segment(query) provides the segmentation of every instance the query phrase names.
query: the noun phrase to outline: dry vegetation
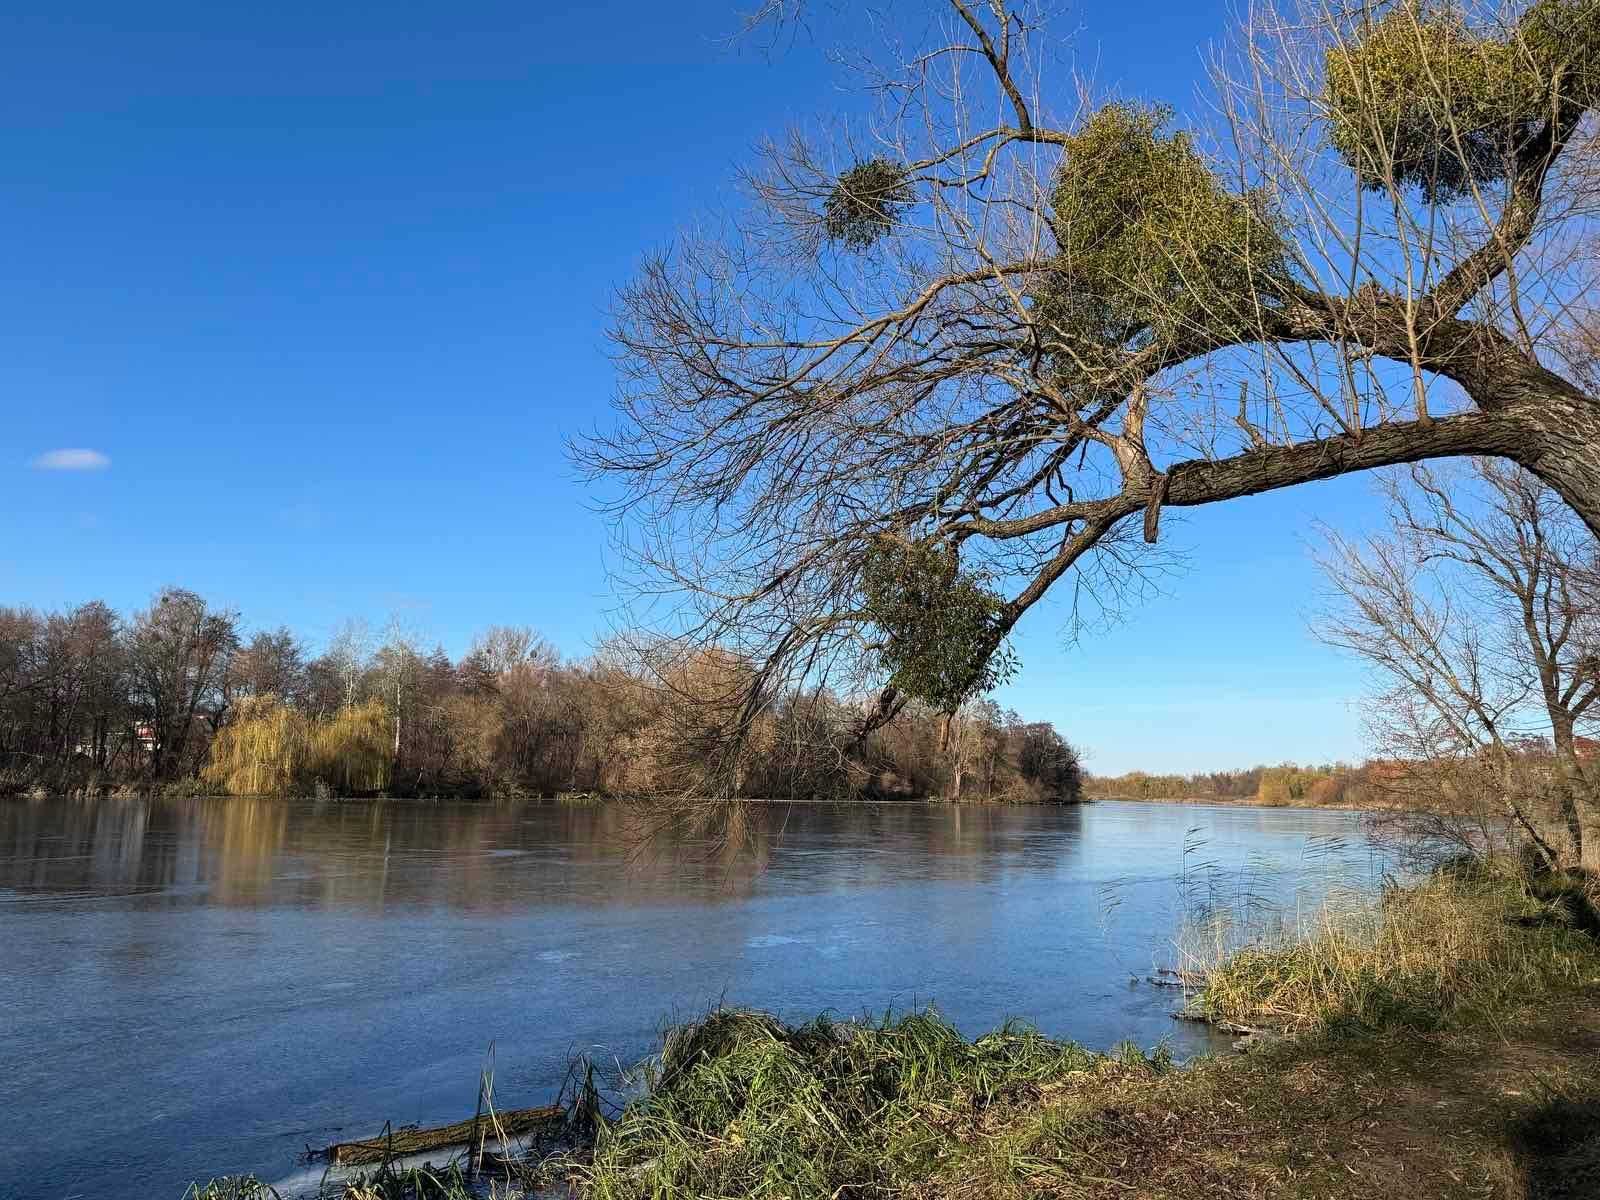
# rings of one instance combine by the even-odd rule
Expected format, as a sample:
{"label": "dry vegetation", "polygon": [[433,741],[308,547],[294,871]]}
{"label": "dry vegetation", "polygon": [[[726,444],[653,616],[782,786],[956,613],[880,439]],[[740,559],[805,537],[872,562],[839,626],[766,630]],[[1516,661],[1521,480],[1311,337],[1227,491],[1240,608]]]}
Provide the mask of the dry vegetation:
{"label": "dry vegetation", "polygon": [[1084,791],[1093,798],[1130,799],[1152,801],[1200,801],[1271,806],[1364,808],[1385,804],[1381,790],[1370,786],[1366,768],[1339,764],[1309,766],[1287,763],[1229,771],[1205,772],[1186,775],[1133,771],[1117,776],[1087,776]]}
{"label": "dry vegetation", "polygon": [[[725,651],[681,648],[659,639],[615,639],[586,661],[566,661],[528,629],[493,627],[456,661],[395,626],[381,641],[350,625],[316,657],[287,629],[242,636],[236,614],[216,610],[192,593],[170,590],[127,620],[98,602],[56,614],[0,609],[0,791],[91,792],[121,786],[214,791],[231,794],[534,796],[566,793],[683,796],[710,793],[783,799],[940,798],[990,802],[1073,802],[1079,795],[1078,755],[1052,727],[971,697],[947,714],[917,702],[901,706],[892,722],[863,730],[874,703],[814,688],[775,696],[752,718],[742,713],[753,665]],[[733,761],[722,758],[726,727],[743,720],[748,730]]]}
{"label": "dry vegetation", "polygon": [[1205,972],[1196,1010],[1219,1022],[1282,1031],[1326,1030],[1348,1024],[1377,1029],[1396,1023],[1419,1028],[1493,1019],[1523,1003],[1595,982],[1594,936],[1600,928],[1595,905],[1600,890],[1577,875],[1543,873],[1528,877],[1499,863],[1461,859],[1415,887],[1389,890],[1378,904],[1328,905],[1308,928],[1295,929],[1291,936],[1231,953],[1214,965],[1190,962],[1189,969]]}

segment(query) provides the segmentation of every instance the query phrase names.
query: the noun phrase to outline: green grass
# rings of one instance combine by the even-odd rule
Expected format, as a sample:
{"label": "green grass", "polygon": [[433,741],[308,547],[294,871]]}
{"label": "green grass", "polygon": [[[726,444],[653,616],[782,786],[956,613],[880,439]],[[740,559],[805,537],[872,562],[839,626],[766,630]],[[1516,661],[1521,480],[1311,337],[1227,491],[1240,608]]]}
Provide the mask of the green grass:
{"label": "green grass", "polygon": [[[324,1194],[343,1200],[477,1200],[481,1193],[473,1188],[462,1166],[454,1161],[441,1166],[429,1164],[402,1168],[389,1163],[372,1171],[357,1174],[324,1190]],[[215,1179],[203,1185],[195,1184],[185,1193],[184,1200],[283,1200],[276,1190],[252,1176],[228,1177]]]}
{"label": "green grass", "polygon": [[429,1164],[404,1168],[386,1164],[377,1170],[356,1175],[347,1181],[339,1195],[344,1200],[472,1200],[477,1196],[460,1164],[454,1162],[438,1167]]}
{"label": "green grass", "polygon": [[[670,1033],[646,1095],[600,1133],[592,1160],[575,1172],[583,1193],[598,1200],[682,1197],[785,1197],[794,1200],[894,1194],[931,1175],[958,1148],[950,1133],[950,1124],[1015,1094],[1097,1068],[1106,1059],[1016,1024],[971,1042],[931,1010],[867,1024],[820,1019],[795,1028],[765,1014],[728,1009]],[[1130,1052],[1123,1057],[1147,1071],[1163,1069],[1167,1062]]]}
{"label": "green grass", "polygon": [[[1561,1196],[1538,1181],[1594,1151],[1575,1131],[1598,1098],[1580,1070],[1558,1101],[1539,1098],[1581,1053],[1567,1048],[1571,1023],[1557,1019],[1535,1047],[1510,1048],[1545,1014],[1592,1001],[1600,986],[1600,949],[1589,935],[1592,884],[1574,877],[1526,877],[1510,866],[1457,865],[1410,889],[1390,889],[1380,901],[1326,913],[1301,939],[1247,949],[1218,964],[1198,1002],[1211,1016],[1243,1024],[1267,1024],[1298,1035],[1249,1055],[1202,1060],[1182,1070],[1131,1049],[1104,1057],[1016,1025],[969,1043],[933,1012],[862,1025],[821,1020],[795,1028],[760,1013],[724,1011],[670,1034],[646,1095],[601,1132],[592,1159],[572,1171],[580,1194],[598,1200],[720,1200],[734,1196],[813,1200],[1132,1196]],[[1530,1078],[1507,1086],[1502,1059]],[[1390,1191],[1421,1177],[1435,1192]],[[1415,1161],[1410,1177],[1385,1162]]]}

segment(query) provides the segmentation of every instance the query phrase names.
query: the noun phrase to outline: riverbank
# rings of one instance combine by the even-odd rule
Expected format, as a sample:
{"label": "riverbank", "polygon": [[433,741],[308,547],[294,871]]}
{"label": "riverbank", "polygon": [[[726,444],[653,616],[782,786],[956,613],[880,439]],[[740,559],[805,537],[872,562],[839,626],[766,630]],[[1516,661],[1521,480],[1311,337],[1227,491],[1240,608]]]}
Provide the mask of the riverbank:
{"label": "riverbank", "polygon": [[[805,1118],[776,1126],[748,1126],[736,1116],[719,1126],[676,1127],[652,1112],[645,1137],[625,1126],[595,1165],[576,1173],[581,1195],[614,1200],[650,1195],[713,1196],[893,1195],[938,1200],[972,1197],[1148,1198],[1371,1197],[1553,1199],[1600,1195],[1600,990],[1574,992],[1512,1028],[1423,1031],[1402,1028],[1330,1032],[1174,1070],[1159,1058],[1119,1055],[1081,1063],[1060,1059],[1061,1074],[1033,1079],[1020,1062],[991,1086],[932,1087],[915,1103],[893,1103],[869,1126],[832,1127],[827,1089],[802,1091],[795,1106],[819,1120],[808,1134],[795,1136]],[[683,1190],[658,1191],[670,1173]]]}
{"label": "riverbank", "polygon": [[[1594,881],[1457,866],[1366,910],[1333,915],[1297,940],[1232,955],[1210,972],[1189,1010],[1250,1034],[1250,1049],[1176,1065],[1167,1054],[1126,1047],[1103,1056],[1014,1025],[970,1043],[935,1014],[924,1012],[867,1025],[820,1020],[796,1028],[760,1013],[724,1011],[670,1033],[648,1079],[648,1094],[602,1128],[592,1153],[549,1160],[533,1178],[593,1200],[895,1196],[915,1200],[1043,1197],[1084,1198],[1443,1197],[1554,1200],[1600,1195],[1600,955]],[[418,1194],[396,1175],[347,1195],[397,1200]]]}
{"label": "riverbank", "polygon": [[[1600,1192],[1600,988],[1577,990],[1506,1029],[1345,1031],[1298,1039],[1181,1068],[1132,1054],[1080,1061],[1067,1052],[1035,1050],[1061,1073],[1031,1080],[1024,1060],[985,1089],[936,1078],[918,1100],[874,1109],[864,1127],[833,1125],[835,1096],[825,1087],[804,1087],[793,1098],[793,1110],[817,1118],[802,1134],[795,1123],[751,1124],[740,1111],[686,1124],[657,1111],[635,1114],[630,1151],[617,1145],[599,1160],[542,1177],[547,1184],[569,1183],[579,1196],[615,1200],[643,1196],[901,1196],[913,1200],[1044,1197],[1259,1200],[1264,1197],[1580,1200]],[[447,1171],[379,1174],[345,1196],[365,1200],[464,1199],[472,1195],[460,1175]],[[197,1192],[193,1200],[270,1200],[271,1193],[224,1183]],[[744,1173],[743,1191],[719,1190],[712,1176]],[[702,1073],[726,1076],[727,1062],[707,1062]],[[656,1192],[670,1174],[680,1187]],[[848,1173],[856,1184],[826,1187]]]}
{"label": "riverbank", "polygon": [[691,797],[662,793],[618,793],[567,791],[532,793],[510,791],[472,795],[433,794],[411,795],[333,793],[322,788],[301,796],[229,793],[206,785],[203,781],[186,779],[157,786],[115,785],[90,790],[54,791],[39,787],[10,792],[0,790],[0,799],[23,802],[125,800],[151,801],[172,800],[223,800],[277,802],[299,800],[363,803],[382,801],[498,805],[544,803],[578,807],[620,804],[667,809],[729,805],[825,806],[838,807],[885,805],[967,806],[1001,808],[1029,807],[1068,807],[1091,802],[1087,796],[1047,798],[1016,792],[955,798],[942,794],[861,794],[847,798],[738,796],[734,797]]}
{"label": "riverbank", "polygon": [[1459,1197],[1572,1197],[1600,1195],[1600,959],[1592,895],[1570,878],[1528,883],[1499,871],[1457,870],[1386,898],[1370,912],[1332,917],[1301,940],[1233,955],[1212,972],[1191,1010],[1252,1035],[1252,1050],[1175,1067],[1165,1054],[1125,1049],[1102,1057],[1013,1028],[969,1044],[926,1015],[843,1035],[827,1024],[791,1029],[750,1015],[717,1016],[669,1041],[654,1091],[601,1137],[594,1159],[571,1172],[581,1194],[603,1200],[652,1197],[893,1195],[935,1200],[963,1197]]}

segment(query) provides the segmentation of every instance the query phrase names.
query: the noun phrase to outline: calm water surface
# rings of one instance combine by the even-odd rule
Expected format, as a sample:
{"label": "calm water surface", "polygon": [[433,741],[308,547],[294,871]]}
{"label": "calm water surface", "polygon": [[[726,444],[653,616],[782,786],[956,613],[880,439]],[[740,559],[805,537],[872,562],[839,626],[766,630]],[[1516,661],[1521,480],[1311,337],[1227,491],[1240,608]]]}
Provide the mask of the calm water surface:
{"label": "calm water surface", "polygon": [[1147,1046],[1166,1038],[1180,1055],[1204,1048],[1204,1031],[1170,1019],[1174,996],[1141,980],[1168,956],[1181,909],[1201,878],[1225,903],[1246,890],[1292,908],[1314,905],[1332,881],[1370,882],[1376,868],[1351,813],[1102,802],[1078,808],[990,808],[902,805],[748,807],[749,834],[733,848],[657,832],[645,846],[626,807],[232,800],[0,802],[0,1198],[118,1197],[177,1198],[191,1179],[244,1170],[283,1180],[305,1146],[375,1132],[383,1121],[437,1123],[470,1116],[487,1043],[497,1043],[497,1100],[508,1107],[550,1099],[575,1051],[630,1064],[655,1049],[662,1024],[721,1003],[761,1006],[798,1019],[828,1008],[849,1015],[932,1002],[971,1035],[1016,1015],[1100,1049],[1127,1037]]}

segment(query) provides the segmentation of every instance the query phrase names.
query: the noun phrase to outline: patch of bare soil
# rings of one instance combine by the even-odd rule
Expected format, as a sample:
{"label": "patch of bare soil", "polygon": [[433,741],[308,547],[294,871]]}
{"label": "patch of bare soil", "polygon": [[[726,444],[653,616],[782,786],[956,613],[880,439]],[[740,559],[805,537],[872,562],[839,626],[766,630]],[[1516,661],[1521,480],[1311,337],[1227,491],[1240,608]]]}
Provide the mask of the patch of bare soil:
{"label": "patch of bare soil", "polygon": [[[1359,1200],[1600,1200],[1600,994],[1572,998],[1515,1029],[1496,1033],[1396,1034],[1290,1042],[1160,1075],[1100,1071],[1062,1086],[1045,1088],[984,1113],[962,1137],[976,1156],[929,1189],[929,1197],[1119,1197],[1250,1200],[1282,1197]],[[1012,1169],[996,1172],[996,1158],[1005,1158]]]}
{"label": "patch of bare soil", "polygon": [[[1357,1044],[1323,1062],[1307,1062],[1289,1070],[1303,1072],[1321,1091],[1323,1102],[1299,1110],[1316,1121],[1294,1132],[1296,1104],[1282,1109],[1277,1140],[1286,1147],[1280,1181],[1284,1195],[1403,1197],[1491,1197],[1500,1200],[1600,1200],[1600,1007],[1592,997],[1571,1000],[1524,1028],[1499,1034],[1454,1034],[1364,1047]],[[1317,1168],[1294,1177],[1295,1160]]]}

